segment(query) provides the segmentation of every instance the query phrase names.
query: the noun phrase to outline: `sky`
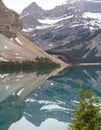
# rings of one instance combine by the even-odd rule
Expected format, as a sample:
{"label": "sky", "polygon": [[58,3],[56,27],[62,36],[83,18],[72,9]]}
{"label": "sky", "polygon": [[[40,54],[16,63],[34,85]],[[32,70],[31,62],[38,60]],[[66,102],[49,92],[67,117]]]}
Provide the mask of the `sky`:
{"label": "sky", "polygon": [[55,7],[57,5],[61,5],[62,3],[66,3],[64,2],[68,0],[3,0],[3,1],[7,7],[14,10],[19,13],[26,7],[34,1],[35,2],[41,7],[44,9],[51,9]]}

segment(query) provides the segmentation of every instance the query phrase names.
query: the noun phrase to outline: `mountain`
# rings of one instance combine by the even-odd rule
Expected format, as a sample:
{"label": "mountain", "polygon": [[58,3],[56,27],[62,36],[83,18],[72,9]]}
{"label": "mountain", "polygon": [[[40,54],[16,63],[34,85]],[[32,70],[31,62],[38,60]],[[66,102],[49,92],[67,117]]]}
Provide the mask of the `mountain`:
{"label": "mountain", "polygon": [[22,25],[20,19],[19,21],[19,16],[16,12],[12,10],[7,8],[2,1],[3,0],[0,0],[0,33],[1,33],[10,38],[12,37],[16,37],[16,34],[15,33],[11,31],[9,26],[11,26],[16,27],[16,28],[21,30],[22,29]]}
{"label": "mountain", "polygon": [[[19,20],[19,15],[14,11],[10,9],[7,8],[2,1],[3,0],[0,0],[0,61],[17,61],[21,62],[27,60],[32,60],[36,58],[37,57],[42,57],[50,59],[55,62],[59,63],[63,66],[67,64],[65,64],[60,60],[48,54],[42,49],[40,48],[36,45],[31,42],[28,38],[28,37],[27,33],[22,32],[22,24],[20,18]],[[36,7],[37,9],[37,4]]]}
{"label": "mountain", "polygon": [[101,62],[101,33],[101,0],[68,0],[65,4],[58,6],[57,6],[53,9],[49,10],[45,10],[40,7],[34,2],[24,9],[20,15],[20,19],[22,22],[23,31],[28,32],[31,37],[31,40],[49,53],[55,55],[60,58],[66,62]]}

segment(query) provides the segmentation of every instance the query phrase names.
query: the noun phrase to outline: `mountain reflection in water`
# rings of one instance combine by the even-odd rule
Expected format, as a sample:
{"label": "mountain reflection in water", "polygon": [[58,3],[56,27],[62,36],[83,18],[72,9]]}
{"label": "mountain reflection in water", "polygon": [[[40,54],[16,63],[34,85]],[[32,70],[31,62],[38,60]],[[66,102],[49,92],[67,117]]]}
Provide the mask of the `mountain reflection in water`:
{"label": "mountain reflection in water", "polygon": [[50,76],[46,75],[40,76],[37,77],[34,73],[22,74],[24,73],[13,74],[9,74],[1,75],[0,78],[0,110],[0,130],[16,130],[20,129],[29,130],[35,129],[33,130],[50,130],[51,128],[55,130],[65,130],[67,129],[67,125],[70,121],[71,118],[70,109],[75,109],[75,105],[78,101],[77,94],[78,89],[82,86],[85,90],[90,89],[91,89],[98,98],[101,98],[101,67],[99,66],[88,66],[84,67],[71,67],[66,69],[55,76],[50,77],[51,75]]}

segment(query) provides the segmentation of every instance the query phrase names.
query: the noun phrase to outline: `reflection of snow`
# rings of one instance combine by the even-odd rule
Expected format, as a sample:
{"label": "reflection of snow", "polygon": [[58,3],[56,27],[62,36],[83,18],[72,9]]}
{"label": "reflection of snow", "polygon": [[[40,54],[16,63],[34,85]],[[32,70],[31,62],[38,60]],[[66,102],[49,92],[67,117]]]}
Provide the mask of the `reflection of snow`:
{"label": "reflection of snow", "polygon": [[58,105],[52,104],[54,105],[48,105],[44,106],[39,110],[50,110],[48,111],[53,110],[66,110],[66,108],[64,108]]}
{"label": "reflection of snow", "polygon": [[52,86],[55,84],[53,83],[49,84]]}
{"label": "reflection of snow", "polygon": [[73,100],[70,101],[74,103],[79,103],[79,101]]}
{"label": "reflection of snow", "polygon": [[19,97],[24,89],[23,87],[20,91],[19,89],[19,92],[17,94]]}
{"label": "reflection of snow", "polygon": [[22,117],[18,122],[14,123],[10,126],[8,130],[53,130],[51,129],[56,130],[66,130],[67,128],[67,124],[66,123],[60,122],[58,120],[51,118],[46,119],[43,123],[42,121],[42,124],[38,127],[37,127],[33,124],[27,121],[25,117]]}
{"label": "reflection of snow", "polygon": [[9,60],[2,58],[4,57],[0,57],[0,61],[7,61]]}
{"label": "reflection of snow", "polygon": [[0,78],[4,78],[8,76],[10,74],[0,74]]}
{"label": "reflection of snow", "polygon": [[37,103],[47,105],[60,104],[65,104],[65,103],[58,100],[55,101],[57,102],[54,102],[46,100],[37,100],[30,98],[29,98],[24,102],[39,102]]}
{"label": "reflection of snow", "polygon": [[84,58],[86,58],[91,52],[95,47],[95,45],[93,45],[90,49],[83,57]]}
{"label": "reflection of snow", "polygon": [[19,78],[23,78],[25,76],[23,75],[19,75],[15,77]]}
{"label": "reflection of snow", "polygon": [[18,82],[21,80],[17,79],[15,80]]}
{"label": "reflection of snow", "polygon": [[10,86],[7,85],[6,88],[6,90],[9,89]]}
{"label": "reflection of snow", "polygon": [[17,57],[15,58],[21,59],[24,57]]}
{"label": "reflection of snow", "polygon": [[38,102],[40,104],[50,104],[55,103],[50,101],[44,100],[45,101],[41,100],[35,100],[31,98],[29,98],[24,102]]}

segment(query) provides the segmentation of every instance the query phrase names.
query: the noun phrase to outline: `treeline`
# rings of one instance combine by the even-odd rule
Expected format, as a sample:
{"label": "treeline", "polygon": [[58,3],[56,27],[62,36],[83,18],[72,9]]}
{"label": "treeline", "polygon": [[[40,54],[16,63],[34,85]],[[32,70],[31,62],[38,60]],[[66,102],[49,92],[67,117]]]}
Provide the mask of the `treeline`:
{"label": "treeline", "polygon": [[26,73],[33,72],[35,72],[37,75],[42,74],[46,74],[50,72],[59,67],[60,67],[60,65],[47,58],[42,58],[44,57],[38,58],[38,57],[34,60],[30,61],[30,59],[28,62],[28,60],[21,62],[15,61],[17,62],[12,61],[4,62],[6,61],[1,61],[0,64],[0,72],[2,73],[7,72],[12,73],[17,72],[15,73],[22,71]]}

